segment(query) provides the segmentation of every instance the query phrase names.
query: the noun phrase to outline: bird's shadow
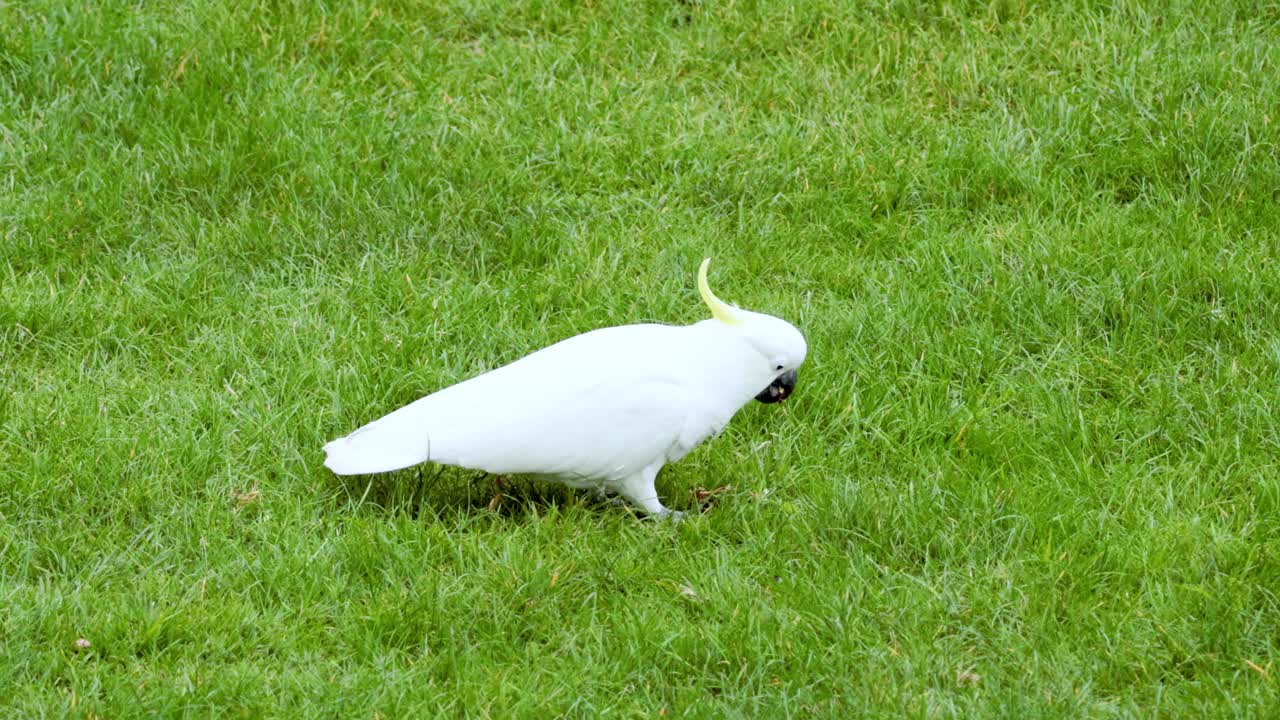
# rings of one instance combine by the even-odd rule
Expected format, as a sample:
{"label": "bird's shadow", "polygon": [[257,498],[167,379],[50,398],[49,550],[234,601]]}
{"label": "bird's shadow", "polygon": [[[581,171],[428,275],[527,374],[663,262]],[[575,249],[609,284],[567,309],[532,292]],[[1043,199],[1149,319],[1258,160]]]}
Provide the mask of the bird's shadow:
{"label": "bird's shadow", "polygon": [[588,491],[577,490],[553,483],[519,477],[501,477],[485,473],[442,466],[433,470],[429,467],[375,475],[331,476],[340,490],[334,497],[337,512],[372,512],[390,515],[406,515],[413,518],[458,516],[473,518],[488,515],[512,522],[527,522],[553,511],[562,511],[574,506],[634,514],[628,507],[618,507]]}

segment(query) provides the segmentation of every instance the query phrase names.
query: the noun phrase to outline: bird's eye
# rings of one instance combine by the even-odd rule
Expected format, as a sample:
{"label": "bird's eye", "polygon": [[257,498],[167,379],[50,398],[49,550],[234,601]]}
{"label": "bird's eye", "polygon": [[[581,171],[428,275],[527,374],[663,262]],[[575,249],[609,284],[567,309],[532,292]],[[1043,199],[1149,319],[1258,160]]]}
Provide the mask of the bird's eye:
{"label": "bird's eye", "polygon": [[775,370],[779,371],[783,370],[784,366],[782,364],[778,364],[775,368]]}

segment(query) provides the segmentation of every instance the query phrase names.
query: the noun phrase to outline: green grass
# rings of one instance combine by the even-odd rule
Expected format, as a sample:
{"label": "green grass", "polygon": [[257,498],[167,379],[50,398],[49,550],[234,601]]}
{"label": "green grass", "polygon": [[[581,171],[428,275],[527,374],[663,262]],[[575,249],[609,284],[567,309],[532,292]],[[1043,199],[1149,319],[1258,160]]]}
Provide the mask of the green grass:
{"label": "green grass", "polygon": [[[244,2],[28,2],[0,3],[0,715],[49,716],[568,716],[1277,717],[1280,703],[1280,9],[1274,2],[813,2]],[[692,509],[694,489],[730,485],[709,513],[675,526],[649,523],[570,491],[518,482],[493,511],[494,481],[447,469],[340,480],[321,467],[321,444],[417,397],[589,328],[643,321],[689,323],[704,317],[693,275],[703,255],[715,257],[713,285],[724,299],[793,320],[807,334],[811,354],[787,407],[747,406],[724,435],[663,472],[658,487],[670,506]]]}

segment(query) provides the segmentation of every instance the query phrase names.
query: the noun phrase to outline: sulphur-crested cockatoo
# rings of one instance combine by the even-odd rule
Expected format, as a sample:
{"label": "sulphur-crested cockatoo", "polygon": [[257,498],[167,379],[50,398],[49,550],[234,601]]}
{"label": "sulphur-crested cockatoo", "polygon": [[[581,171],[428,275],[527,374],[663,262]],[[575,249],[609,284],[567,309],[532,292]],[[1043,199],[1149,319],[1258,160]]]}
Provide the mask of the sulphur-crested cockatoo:
{"label": "sulphur-crested cockatoo", "polygon": [[340,475],[388,472],[428,461],[504,475],[526,475],[618,495],[655,517],[669,514],[655,491],[655,479],[663,465],[680,460],[702,441],[720,432],[739,409],[753,398],[769,404],[785,399],[792,391],[808,349],[802,334],[792,325],[776,317],[740,309],[722,302],[707,285],[708,258],[698,270],[698,288],[713,317],[687,326],[640,324],[598,329],[563,340],[512,363],[428,395],[325,445],[327,468]]}

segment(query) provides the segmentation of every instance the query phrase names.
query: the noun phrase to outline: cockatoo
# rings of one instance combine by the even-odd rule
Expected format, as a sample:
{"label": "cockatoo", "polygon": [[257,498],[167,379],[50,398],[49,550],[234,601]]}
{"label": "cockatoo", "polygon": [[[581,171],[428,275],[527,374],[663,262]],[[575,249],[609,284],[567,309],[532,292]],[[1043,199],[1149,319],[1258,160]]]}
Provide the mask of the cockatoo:
{"label": "cockatoo", "polygon": [[707,284],[708,257],[698,269],[698,288],[713,317],[687,326],[641,324],[602,328],[571,337],[496,369],[432,393],[325,445],[327,468],[340,475],[382,473],[429,461],[501,475],[524,475],[617,495],[655,517],[672,515],[656,495],[655,478],[664,465],[678,461],[707,438],[720,434],[735,413],[752,399],[775,404],[790,395],[807,352],[806,340],[792,324],[773,316],[744,310],[720,301]]}

